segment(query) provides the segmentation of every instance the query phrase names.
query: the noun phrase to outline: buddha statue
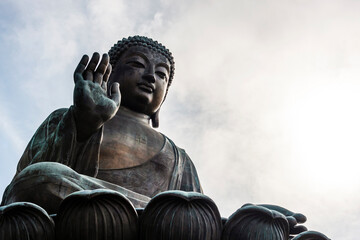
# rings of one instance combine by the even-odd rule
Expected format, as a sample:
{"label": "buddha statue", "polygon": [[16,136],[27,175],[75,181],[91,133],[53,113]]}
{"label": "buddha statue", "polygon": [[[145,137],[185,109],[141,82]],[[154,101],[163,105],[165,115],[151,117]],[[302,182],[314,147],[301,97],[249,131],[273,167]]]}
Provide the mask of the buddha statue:
{"label": "buddha statue", "polygon": [[197,173],[191,160],[184,150],[176,146],[172,140],[154,129],[159,126],[159,111],[165,99],[174,76],[174,62],[171,52],[161,44],[146,37],[135,36],[123,39],[113,46],[108,53],[101,57],[97,52],[90,58],[84,54],[74,73],[74,90],[73,105],[67,109],[59,109],[50,114],[37,130],[27,146],[18,164],[15,176],[3,195],[2,205],[18,202],[32,202],[42,207],[50,214],[56,213],[62,200],[71,193],[81,190],[106,189],[117,191],[129,198],[135,207],[143,207],[158,193],[168,190],[177,190],[202,192]]}
{"label": "buddha statue", "polygon": [[306,232],[306,227],[297,224],[306,222],[305,216],[275,205],[245,205],[233,214],[228,220],[222,219],[215,203],[208,197],[202,194],[202,190],[194,164],[184,150],[176,146],[172,140],[154,129],[159,126],[159,111],[165,99],[174,76],[174,61],[170,51],[161,44],[146,37],[135,36],[120,40],[102,57],[95,52],[90,59],[87,55],[83,56],[74,72],[74,90],[73,105],[66,109],[59,109],[50,114],[37,130],[27,146],[18,164],[15,176],[5,191],[0,208],[0,239],[140,239],[186,240],[212,239],[216,240],[235,239],[287,239],[299,234],[295,239],[328,239],[325,235],[311,231]]}

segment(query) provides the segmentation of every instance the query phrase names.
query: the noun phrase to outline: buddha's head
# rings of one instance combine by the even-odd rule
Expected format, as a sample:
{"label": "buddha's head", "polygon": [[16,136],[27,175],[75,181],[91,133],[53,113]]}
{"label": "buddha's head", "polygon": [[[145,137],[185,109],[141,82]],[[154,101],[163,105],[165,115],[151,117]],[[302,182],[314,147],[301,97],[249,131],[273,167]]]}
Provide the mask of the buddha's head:
{"label": "buddha's head", "polygon": [[174,61],[170,51],[158,42],[146,37],[138,36],[134,36],[120,41],[111,48],[109,52],[110,60],[113,69],[109,79],[109,85],[115,82],[119,82],[122,97],[121,100],[121,105],[133,111],[145,114],[151,117],[153,127],[157,127],[159,123],[158,117],[160,107],[165,99],[174,74]]}

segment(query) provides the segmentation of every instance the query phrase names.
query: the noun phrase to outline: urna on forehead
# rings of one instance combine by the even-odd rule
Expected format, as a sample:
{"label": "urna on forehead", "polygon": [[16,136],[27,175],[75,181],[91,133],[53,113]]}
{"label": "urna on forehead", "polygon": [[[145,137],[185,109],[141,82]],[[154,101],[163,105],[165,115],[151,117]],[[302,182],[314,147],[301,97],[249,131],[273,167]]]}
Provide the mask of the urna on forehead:
{"label": "urna on forehead", "polygon": [[132,36],[134,37],[123,38],[123,39],[118,41],[109,51],[110,61],[111,66],[112,65],[113,69],[115,69],[116,64],[123,53],[131,47],[138,46],[144,47],[158,53],[167,58],[170,63],[170,72],[168,84],[170,86],[174,75],[175,66],[174,68],[174,60],[172,55],[170,51],[164,46],[160,43],[150,38],[143,36]]}

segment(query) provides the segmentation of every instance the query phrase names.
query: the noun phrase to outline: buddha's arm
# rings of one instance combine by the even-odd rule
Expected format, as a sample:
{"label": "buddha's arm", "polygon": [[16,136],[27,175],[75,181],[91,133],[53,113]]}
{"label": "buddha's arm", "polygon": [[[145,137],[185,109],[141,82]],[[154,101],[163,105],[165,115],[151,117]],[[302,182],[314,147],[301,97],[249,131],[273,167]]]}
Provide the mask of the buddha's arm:
{"label": "buddha's arm", "polygon": [[120,104],[120,92],[118,84],[113,84],[111,90],[110,96],[107,96],[107,81],[112,67],[108,64],[109,58],[106,53],[101,60],[98,53],[94,53],[93,57],[89,60],[88,56],[84,55],[77,67],[74,73],[75,88],[74,91],[74,104],[69,110],[61,109],[54,112],[43,122],[31,140],[19,162],[16,175],[26,167],[31,164],[44,161],[57,162],[67,165],[79,173],[91,176],[96,176],[98,167],[99,148],[102,134],[103,124],[115,114]]}
{"label": "buddha's arm", "polygon": [[180,154],[181,156],[184,160],[183,174],[181,184],[180,190],[189,191],[191,191],[203,193],[203,192],[196,169],[193,163],[187,153],[182,149],[180,149]]}
{"label": "buddha's arm", "polygon": [[183,149],[179,148],[174,144],[172,140],[169,140],[173,147],[175,155],[175,164],[171,180],[169,186],[169,190],[175,190],[192,191],[201,193],[203,192],[200,183],[198,175],[195,167],[190,158],[187,154]]}
{"label": "buddha's arm", "polygon": [[98,159],[102,133],[102,128],[97,132],[84,141],[80,142],[77,141],[77,131],[73,111],[73,107],[66,109],[60,109],[53,112],[41,125],[36,132],[27,146],[18,164],[16,176],[26,167],[31,164],[39,162],[58,162],[67,165],[79,173],[85,174],[91,176],[95,176],[98,168]]}

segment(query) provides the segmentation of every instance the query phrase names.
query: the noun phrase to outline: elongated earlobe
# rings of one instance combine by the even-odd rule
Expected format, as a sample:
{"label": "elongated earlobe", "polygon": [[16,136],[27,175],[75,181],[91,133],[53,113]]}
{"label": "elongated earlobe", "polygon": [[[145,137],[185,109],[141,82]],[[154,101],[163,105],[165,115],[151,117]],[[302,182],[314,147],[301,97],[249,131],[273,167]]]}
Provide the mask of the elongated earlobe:
{"label": "elongated earlobe", "polygon": [[159,113],[160,109],[158,110],[151,116],[152,126],[154,128],[158,128],[159,126]]}

